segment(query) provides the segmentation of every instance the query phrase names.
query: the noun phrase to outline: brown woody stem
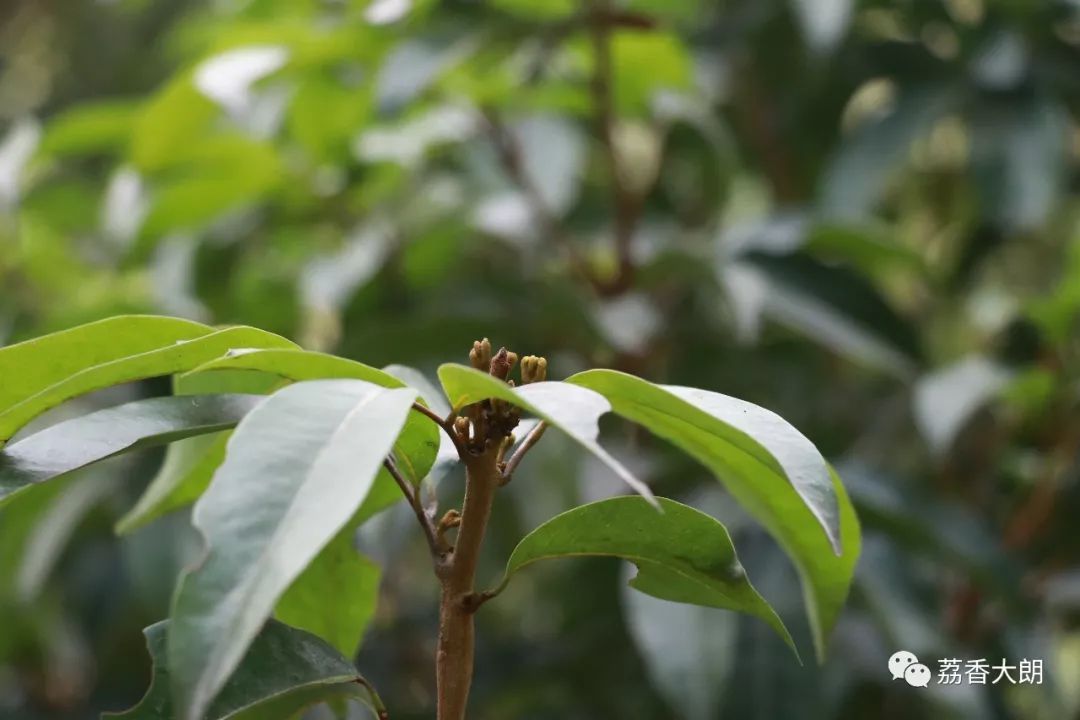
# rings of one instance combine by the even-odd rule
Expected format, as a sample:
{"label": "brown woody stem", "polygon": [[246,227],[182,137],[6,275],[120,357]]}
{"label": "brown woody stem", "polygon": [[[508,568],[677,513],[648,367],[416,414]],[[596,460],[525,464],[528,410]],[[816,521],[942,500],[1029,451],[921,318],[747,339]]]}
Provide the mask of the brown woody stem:
{"label": "brown woody stem", "polygon": [[474,585],[479,556],[495,495],[501,476],[497,467],[498,445],[493,443],[481,455],[466,456],[466,489],[452,562],[440,576],[442,588],[440,608],[440,625],[436,663],[438,698],[437,720],[464,720],[472,678],[474,659],[474,615],[479,605],[475,600]]}

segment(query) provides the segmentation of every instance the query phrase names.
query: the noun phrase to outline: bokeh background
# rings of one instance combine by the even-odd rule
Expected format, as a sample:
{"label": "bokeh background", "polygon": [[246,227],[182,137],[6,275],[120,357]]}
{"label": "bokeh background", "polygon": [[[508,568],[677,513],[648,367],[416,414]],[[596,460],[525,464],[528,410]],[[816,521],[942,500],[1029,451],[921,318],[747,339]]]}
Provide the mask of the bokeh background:
{"label": "bokeh background", "polygon": [[[840,469],[864,524],[865,550],[826,665],[801,667],[761,622],[632,595],[617,561],[569,561],[536,567],[482,612],[472,717],[597,719],[1080,719],[1080,2],[1067,0],[9,0],[0,3],[0,345],[122,312],[168,313],[215,323],[250,323],[371,364],[405,363],[429,373],[440,361],[461,361],[476,337],[550,358],[554,378],[597,364],[735,395],[777,411],[806,433]],[[0,514],[0,716],[6,720],[84,719],[137,701],[150,675],[140,629],[165,616],[175,573],[198,550],[184,510],[119,540],[111,529],[158,468],[160,452],[74,476],[19,513]],[[384,567],[382,599],[358,659],[398,719],[432,717],[436,587],[408,513],[387,512],[362,532],[361,547]],[[751,578],[809,648],[795,574],[771,541],[741,515],[704,469],[647,435],[612,420],[604,440],[664,494],[702,506],[728,523]],[[549,433],[499,502],[482,576],[494,581],[515,541],[554,512],[623,490],[613,477]],[[885,661],[897,649],[911,650],[936,670],[939,658],[1043,659],[1044,683],[911,687],[890,680]],[[164,379],[83,401],[92,404],[169,391]],[[441,489],[452,501],[461,479],[451,473]]]}

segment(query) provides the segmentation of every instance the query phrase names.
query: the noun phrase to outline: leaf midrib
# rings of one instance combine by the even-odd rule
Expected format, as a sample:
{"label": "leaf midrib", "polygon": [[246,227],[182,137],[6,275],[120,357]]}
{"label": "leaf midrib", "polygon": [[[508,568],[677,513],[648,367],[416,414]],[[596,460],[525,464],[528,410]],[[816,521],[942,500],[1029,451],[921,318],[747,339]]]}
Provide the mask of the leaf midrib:
{"label": "leaf midrib", "polygon": [[[242,582],[231,592],[223,598],[220,604],[225,606],[232,602],[250,601],[250,597],[257,585],[256,579],[272,553],[282,541],[281,537],[285,527],[285,522],[279,522],[271,536],[264,545],[261,552],[245,574]],[[287,507],[281,516],[282,521],[293,513],[301,489],[307,485],[311,478],[311,472],[328,447],[332,446],[350,419],[381,395],[385,388],[367,395],[347,413],[343,417],[334,432],[327,436],[327,440],[321,444],[319,451],[313,455],[304,480],[294,493]],[[222,674],[219,667],[222,661],[222,644],[215,644],[215,649],[206,664],[206,668],[214,668],[214,673],[204,670],[200,675],[198,684],[200,694],[205,693],[206,678]],[[334,532],[340,532],[340,527]]]}

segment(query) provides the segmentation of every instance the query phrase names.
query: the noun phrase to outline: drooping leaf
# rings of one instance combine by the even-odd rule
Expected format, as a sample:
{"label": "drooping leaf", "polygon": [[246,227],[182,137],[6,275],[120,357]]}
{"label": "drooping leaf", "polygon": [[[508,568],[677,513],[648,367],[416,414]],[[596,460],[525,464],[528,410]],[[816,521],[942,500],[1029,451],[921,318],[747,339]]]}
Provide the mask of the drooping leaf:
{"label": "drooping leaf", "polygon": [[[622,608],[631,634],[653,683],[673,707],[678,709],[686,720],[715,720],[727,688],[722,684],[739,660],[735,655],[734,647],[738,626],[738,617],[714,608],[682,603],[666,602],[633,590],[628,586],[621,591]],[[627,565],[628,577],[634,571]]]}
{"label": "drooping leaf", "polygon": [[408,389],[386,389],[358,380],[326,380],[298,383],[276,392],[241,422],[229,442],[226,459],[195,508],[193,522],[207,540],[207,553],[200,564],[182,576],[174,597],[167,649],[175,699],[179,704],[177,718],[200,720],[287,589],[358,511],[405,422],[417,393]]}
{"label": "drooping leaf", "polygon": [[781,418],[763,408],[717,393],[689,388],[655,385],[636,377],[609,370],[592,370],[570,377],[567,382],[590,388],[609,399],[614,412],[643,426],[689,453],[713,471],[733,496],[778,540],[799,570],[818,657],[823,657],[826,635],[832,627],[848,592],[861,541],[857,519],[841,482],[810,441]]}
{"label": "drooping leaf", "polygon": [[10,445],[0,451],[0,504],[32,486],[121,453],[167,443],[191,436],[215,432],[235,425],[262,399],[257,396],[223,395],[155,398],[137,401],[92,413],[57,424]]}
{"label": "drooping leaf", "polygon": [[289,625],[311,632],[332,645],[347,658],[355,656],[366,628],[373,616],[376,609],[381,571],[379,566],[358,552],[354,545],[355,526],[349,524],[335,537],[293,583],[278,602],[274,617]]}
{"label": "drooping leaf", "polygon": [[[234,674],[224,685],[218,697],[206,711],[203,720],[265,720],[269,718],[288,718],[315,704],[343,699],[355,699],[367,704],[379,718],[386,718],[385,708],[349,660],[312,634],[271,620],[258,633]],[[151,684],[144,698],[134,707],[126,711],[104,716],[125,720],[174,720],[177,716],[170,692],[172,673],[167,661],[167,639],[170,622],[164,621],[151,626],[144,631],[154,666]]]}
{"label": "drooping leaf", "polygon": [[202,324],[177,318],[146,316],[119,316],[57,332],[0,349],[0,412],[87,368],[150,351],[209,334],[214,330]]}
{"label": "drooping leaf", "polygon": [[109,153],[123,148],[129,137],[137,106],[129,100],[105,100],[80,105],[64,112],[51,119],[38,151],[54,157],[95,153]]}
{"label": "drooping leaf", "polygon": [[911,324],[893,309],[873,284],[862,275],[845,266],[823,263],[801,252],[780,255],[761,252],[750,252],[722,268],[729,296],[740,316],[756,324],[758,315],[764,314],[791,329],[854,359],[882,367],[902,376],[909,375],[921,356],[918,336]]}
{"label": "drooping leaf", "polygon": [[[146,378],[184,372],[232,350],[254,347],[295,347],[293,343],[277,335],[253,328],[238,326],[185,339],[177,339],[166,343],[159,340],[149,347],[145,343],[140,351],[109,354],[102,350],[88,350],[99,358],[93,365],[87,364],[85,357],[72,369],[73,359],[67,358],[61,361],[69,372],[60,379],[0,412],[0,441],[6,441],[20,428],[43,412],[73,398],[102,388]],[[55,339],[46,344],[32,349],[39,355],[44,347],[51,347],[50,358],[79,353],[79,347],[59,344]],[[93,334],[92,343],[114,344],[111,334]],[[20,369],[32,362],[23,356],[12,375],[17,378]],[[86,332],[74,334],[87,345]],[[125,335],[132,332],[131,326],[120,324]],[[14,351],[22,346],[13,346],[10,350]],[[55,370],[49,377],[56,376]]]}
{"label": "drooping leaf", "polygon": [[751,585],[737,557],[727,530],[715,519],[686,505],[664,498],[656,498],[663,512],[659,513],[642,498],[629,496],[599,501],[562,513],[531,532],[516,547],[507,563],[506,578],[538,560],[588,555],[620,557],[634,563],[640,572],[629,584],[642,592],[665,600],[733,610],[757,616],[770,625],[795,652],[794,643],[779,617]]}
{"label": "drooping leaf", "polygon": [[602,461],[637,492],[650,501],[654,498],[651,490],[597,443],[599,431],[598,421],[600,416],[611,410],[610,404],[600,395],[585,388],[561,382],[540,382],[514,388],[492,376],[470,367],[456,364],[444,364],[437,369],[440,380],[453,408],[458,411],[463,407],[486,399],[497,398],[506,401],[534,414],[564,432]]}

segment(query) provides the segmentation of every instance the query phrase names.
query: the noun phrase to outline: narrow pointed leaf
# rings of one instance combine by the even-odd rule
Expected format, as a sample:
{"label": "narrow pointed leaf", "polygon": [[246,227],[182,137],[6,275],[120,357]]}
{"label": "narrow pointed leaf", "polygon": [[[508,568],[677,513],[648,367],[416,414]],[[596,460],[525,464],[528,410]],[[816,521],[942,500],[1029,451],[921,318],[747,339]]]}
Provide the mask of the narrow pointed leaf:
{"label": "narrow pointed leaf", "polygon": [[[231,369],[258,371],[274,374],[292,381],[347,378],[366,381],[386,388],[405,388],[406,384],[391,374],[355,361],[312,351],[284,349],[261,349],[217,359],[195,369],[192,374]],[[439,429],[428,419],[415,412],[410,414],[405,428],[395,446],[395,455],[399,468],[411,482],[418,485],[434,464],[439,445]]]}
{"label": "narrow pointed leaf", "polygon": [[456,364],[443,364],[438,371],[440,380],[453,408],[459,411],[462,407],[490,398],[498,398],[520,407],[564,432],[602,461],[637,492],[650,501],[655,502],[651,490],[597,443],[600,416],[611,410],[610,404],[599,394],[585,388],[561,382],[541,382],[514,388],[492,376],[470,367]]}
{"label": "narrow pointed leaf", "polygon": [[812,633],[819,658],[823,656],[826,639],[847,596],[860,546],[860,533],[856,516],[840,480],[808,440],[775,414],[746,402],[711,392],[688,388],[655,385],[634,376],[608,370],[592,370],[570,377],[568,381],[597,391],[611,402],[614,412],[641,425],[687,452],[711,469],[731,493],[776,538],[796,565],[802,580]]}
{"label": "narrow pointed leaf", "polygon": [[214,473],[224,460],[227,442],[232,433],[226,431],[185,439],[169,445],[163,464],[132,509],[116,523],[115,530],[118,534],[123,535],[136,531],[162,516],[194,503],[207,488]]}
{"label": "narrow pointed leaf", "polygon": [[209,334],[214,330],[205,325],[179,318],[147,316],[119,316],[50,334],[0,349],[0,412],[87,368],[172,345],[179,341],[188,340]]}
{"label": "narrow pointed leaf", "polygon": [[630,561],[638,567],[638,574],[629,583],[637,590],[661,599],[738,611],[759,617],[771,626],[798,655],[789,633],[773,609],[754,589],[738,559],[726,528],[713,518],[693,508],[665,498],[657,498],[663,513],[658,513],[642,498],[627,496],[594,502],[560,514],[528,534],[513,551],[506,569],[507,578],[538,560],[578,556],[613,556]]}
{"label": "narrow pointed leaf", "polygon": [[137,401],[99,411],[59,423],[10,445],[0,451],[0,506],[16,494],[53,478],[125,452],[167,443],[184,438],[218,431],[236,425],[262,398],[257,395],[220,395],[156,398]]}
{"label": "narrow pointed leaf", "polygon": [[[205,713],[204,720],[264,720],[268,718],[289,718],[306,708],[319,703],[352,698],[367,704],[378,717],[386,717],[381,701],[367,690],[368,686],[349,660],[314,635],[271,620],[261,630],[235,672]],[[167,661],[167,640],[169,620],[151,626],[144,631],[154,666],[151,684],[144,698],[134,707],[124,712],[104,716],[123,720],[173,720],[177,717],[170,692],[171,674]]]}
{"label": "narrow pointed leaf", "polygon": [[[118,521],[115,529],[118,534],[130,533],[166,514],[191,504],[206,490],[214,473],[224,459],[226,446],[231,430],[189,438],[168,445],[162,465],[133,508]],[[174,395],[181,396],[221,393],[244,393],[265,395],[283,384],[278,376],[254,371],[241,370],[190,374],[173,377]]]}
{"label": "narrow pointed leaf", "polygon": [[242,420],[229,442],[226,458],[194,510],[193,522],[207,541],[207,552],[200,564],[182,576],[174,598],[167,645],[173,690],[180,720],[200,720],[239,662],[286,590],[353,517],[371,489],[379,469],[401,431],[417,393],[409,389],[386,389],[358,380],[327,380],[298,383],[278,391]]}
{"label": "narrow pointed leaf", "polygon": [[[0,441],[6,442],[18,430],[41,413],[75,397],[110,386],[147,378],[183,372],[236,349],[255,347],[293,347],[291,342],[274,334],[248,327],[233,327],[190,339],[176,341],[168,345],[137,354],[128,355],[79,370],[13,405],[0,414]],[[108,343],[108,336],[98,341]]]}
{"label": "narrow pointed leaf", "polygon": [[[175,393],[219,391],[248,391],[267,392],[281,382],[343,378],[365,380],[384,387],[406,387],[403,382],[385,372],[351,360],[315,352],[292,349],[253,349],[212,360],[176,378]],[[136,505],[117,525],[117,532],[131,532],[163,515],[192,503],[204,492],[214,471],[223,459],[227,435],[212,441],[201,438],[171,445],[164,465]],[[394,454],[399,468],[413,483],[418,483],[431,469],[435,461],[440,439],[438,428],[426,418],[417,413],[410,413],[406,426],[395,444]],[[381,469],[376,485],[365,504],[361,517],[368,518],[402,499],[400,492],[387,472]]]}

